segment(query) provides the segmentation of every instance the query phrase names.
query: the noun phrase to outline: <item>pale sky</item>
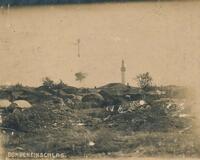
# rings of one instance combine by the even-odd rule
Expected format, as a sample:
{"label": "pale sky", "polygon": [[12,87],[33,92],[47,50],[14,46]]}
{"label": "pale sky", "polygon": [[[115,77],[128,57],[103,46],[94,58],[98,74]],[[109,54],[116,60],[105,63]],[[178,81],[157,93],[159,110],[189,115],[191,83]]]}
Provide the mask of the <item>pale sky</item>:
{"label": "pale sky", "polygon": [[[76,86],[79,84],[75,80],[74,73],[81,71],[89,74],[82,85],[87,86],[100,86],[107,83],[114,82],[121,82],[120,71],[121,60],[124,59],[127,68],[126,77],[126,81],[133,85],[137,85],[133,80],[137,74],[148,71],[152,76],[155,84],[166,84],[189,85],[197,82],[196,78],[199,74],[200,36],[200,2],[196,1],[180,2],[166,2],[160,3],[156,2],[126,3],[120,4],[116,3],[108,4],[76,5],[50,6],[11,8],[9,11],[0,9],[0,84],[14,84],[19,82],[25,85],[37,86],[41,84],[42,78],[47,76],[56,81],[61,79],[67,84]],[[74,44],[79,37],[81,41],[80,46],[80,59],[77,55],[77,46]]]}

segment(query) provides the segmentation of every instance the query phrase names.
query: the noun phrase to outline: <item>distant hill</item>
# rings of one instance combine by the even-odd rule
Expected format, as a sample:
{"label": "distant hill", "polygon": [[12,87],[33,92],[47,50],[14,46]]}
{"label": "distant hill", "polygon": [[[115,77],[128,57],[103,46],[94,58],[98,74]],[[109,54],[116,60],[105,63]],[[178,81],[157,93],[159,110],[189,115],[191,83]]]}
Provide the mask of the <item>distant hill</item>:
{"label": "distant hill", "polygon": [[123,95],[128,93],[131,94],[136,94],[141,92],[141,89],[136,87],[129,86],[121,83],[111,83],[107,84],[101,87],[98,88],[105,91],[106,91],[112,95]]}

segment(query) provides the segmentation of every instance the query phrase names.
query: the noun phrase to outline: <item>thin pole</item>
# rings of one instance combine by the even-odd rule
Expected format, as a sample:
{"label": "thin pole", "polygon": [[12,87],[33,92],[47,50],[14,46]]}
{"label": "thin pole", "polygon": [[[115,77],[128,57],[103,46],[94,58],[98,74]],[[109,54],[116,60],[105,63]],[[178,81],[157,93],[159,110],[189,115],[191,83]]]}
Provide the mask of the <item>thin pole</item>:
{"label": "thin pole", "polygon": [[78,57],[80,57],[80,39],[77,40],[78,52]]}

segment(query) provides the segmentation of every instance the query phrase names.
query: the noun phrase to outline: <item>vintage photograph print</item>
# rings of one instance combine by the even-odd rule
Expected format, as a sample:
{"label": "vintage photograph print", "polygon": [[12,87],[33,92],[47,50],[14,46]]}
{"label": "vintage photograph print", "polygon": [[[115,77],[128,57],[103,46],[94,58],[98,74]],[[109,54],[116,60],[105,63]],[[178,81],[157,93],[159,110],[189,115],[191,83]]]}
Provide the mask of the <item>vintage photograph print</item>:
{"label": "vintage photograph print", "polygon": [[200,41],[200,0],[194,0],[116,0],[0,0],[0,160],[53,160],[57,159],[70,160],[193,160],[200,159]]}

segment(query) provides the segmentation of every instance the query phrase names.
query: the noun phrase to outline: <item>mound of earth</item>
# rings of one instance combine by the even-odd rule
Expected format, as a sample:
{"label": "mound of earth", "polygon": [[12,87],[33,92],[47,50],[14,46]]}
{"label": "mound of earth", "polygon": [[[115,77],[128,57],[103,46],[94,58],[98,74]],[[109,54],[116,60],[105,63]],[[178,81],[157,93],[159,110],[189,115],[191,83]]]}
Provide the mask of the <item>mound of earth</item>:
{"label": "mound of earth", "polygon": [[138,88],[134,87],[120,83],[111,83],[104,86],[98,88],[107,92],[111,95],[116,96],[120,96],[128,93],[130,94],[134,94],[139,93],[142,91]]}

